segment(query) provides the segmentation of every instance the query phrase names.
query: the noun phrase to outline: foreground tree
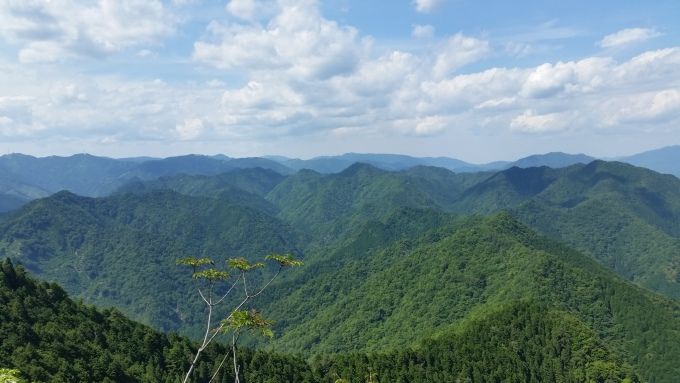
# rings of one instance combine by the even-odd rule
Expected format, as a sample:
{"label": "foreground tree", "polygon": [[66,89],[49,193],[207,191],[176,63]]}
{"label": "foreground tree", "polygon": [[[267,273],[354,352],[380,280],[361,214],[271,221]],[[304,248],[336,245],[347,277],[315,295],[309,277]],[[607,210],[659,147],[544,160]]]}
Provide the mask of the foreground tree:
{"label": "foreground tree", "polygon": [[[265,257],[265,260],[271,261],[277,264],[277,269],[273,276],[257,290],[250,290],[248,286],[248,274],[265,266],[263,262],[252,263],[243,258],[234,258],[226,260],[227,270],[222,270],[217,268],[214,261],[209,258],[195,258],[191,257],[178,260],[176,264],[192,267],[192,277],[197,283],[197,290],[198,294],[207,307],[207,316],[205,332],[201,343],[183,379],[183,383],[188,382],[202,353],[219,334],[232,334],[232,348],[231,352],[235,377],[235,383],[239,383],[239,367],[237,362],[236,347],[239,336],[245,331],[255,331],[267,337],[272,337],[271,326],[272,322],[264,319],[257,310],[243,310],[244,306],[250,301],[260,295],[278,276],[286,268],[300,266],[302,262],[294,258],[292,254],[272,254]],[[240,290],[241,286],[243,290],[242,298],[232,305],[227,315],[213,328],[215,308],[226,302],[228,297],[235,291]],[[210,382],[215,380],[228,356],[226,355],[213,374]]]}

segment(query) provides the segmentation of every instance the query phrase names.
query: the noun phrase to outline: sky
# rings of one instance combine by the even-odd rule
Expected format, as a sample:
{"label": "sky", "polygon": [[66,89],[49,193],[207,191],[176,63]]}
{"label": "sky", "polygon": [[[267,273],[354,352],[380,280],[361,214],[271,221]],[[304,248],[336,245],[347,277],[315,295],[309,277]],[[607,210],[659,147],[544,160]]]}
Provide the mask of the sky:
{"label": "sky", "polygon": [[426,0],[167,0],[0,0],[0,154],[18,152],[40,156],[88,153],[115,157],[221,153],[235,157],[275,155],[304,158],[349,152],[409,154],[419,156],[447,156],[480,163],[554,151],[615,157],[680,143],[680,1]]}

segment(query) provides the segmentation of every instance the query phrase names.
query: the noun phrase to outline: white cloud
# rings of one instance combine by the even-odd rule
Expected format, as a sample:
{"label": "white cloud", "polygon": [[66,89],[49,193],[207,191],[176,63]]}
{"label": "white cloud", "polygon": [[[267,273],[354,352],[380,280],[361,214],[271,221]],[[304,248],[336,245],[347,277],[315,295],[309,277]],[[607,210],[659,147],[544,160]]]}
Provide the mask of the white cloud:
{"label": "white cloud", "polygon": [[26,1],[0,0],[0,37],[19,46],[19,58],[21,62],[52,62],[64,60],[76,56],[99,56],[118,52],[129,47],[157,43],[160,39],[173,33],[177,22],[160,0],[103,0],[86,4],[72,0],[34,1]]}
{"label": "white cloud", "polygon": [[53,102],[60,105],[75,102],[84,102],[87,100],[87,96],[76,84],[72,83],[58,83],[51,88],[50,93],[51,98]]}
{"label": "white cloud", "polygon": [[528,133],[541,133],[561,131],[569,127],[570,117],[564,113],[558,113],[538,114],[533,110],[525,110],[522,114],[517,116],[510,121],[510,129],[517,132]]}
{"label": "white cloud", "polygon": [[209,25],[208,30],[214,41],[199,41],[195,43],[193,56],[195,60],[223,69],[272,70],[282,70],[302,78],[328,78],[338,75],[344,75],[354,70],[364,47],[358,39],[358,31],[352,27],[340,26],[335,22],[324,19],[320,14],[314,1],[293,1],[281,0],[278,4],[278,12],[264,29],[258,24],[224,24],[214,21]]}
{"label": "white cloud", "polygon": [[435,29],[432,25],[419,25],[415,24],[417,25],[413,25],[412,29],[412,33],[411,33],[413,37],[421,39],[426,39],[434,37]]}
{"label": "white cloud", "polygon": [[440,133],[446,129],[447,123],[446,119],[441,116],[429,116],[420,120],[416,125],[413,131],[414,135],[425,136],[434,135]]}
{"label": "white cloud", "polygon": [[666,89],[660,91],[648,92],[637,94],[634,97],[626,96],[609,101],[605,103],[603,108],[606,112],[605,119],[606,124],[610,126],[615,126],[623,124],[643,124],[669,122],[680,117],[680,92],[676,89]]}
{"label": "white cloud", "polygon": [[630,28],[628,29],[624,29],[606,36],[598,42],[598,45],[604,48],[610,48],[619,47],[636,43],[640,43],[661,35],[659,32],[651,28]]}
{"label": "white cloud", "polygon": [[274,1],[254,0],[230,0],[227,5],[226,8],[229,13],[238,18],[251,21],[271,16],[275,9]]}
{"label": "white cloud", "polygon": [[445,43],[438,49],[439,53],[437,55],[433,70],[435,77],[442,78],[451,75],[457,69],[463,66],[476,61],[487,55],[490,51],[489,42],[484,40],[466,36],[461,33],[458,33],[447,39]]}
{"label": "white cloud", "polygon": [[425,13],[433,12],[432,11],[443,3],[443,0],[413,0],[413,4],[418,12]]}
{"label": "white cloud", "polygon": [[204,127],[203,120],[196,118],[189,118],[191,119],[186,119],[180,124],[176,124],[175,130],[181,140],[189,140],[194,139],[201,135],[203,131]]}

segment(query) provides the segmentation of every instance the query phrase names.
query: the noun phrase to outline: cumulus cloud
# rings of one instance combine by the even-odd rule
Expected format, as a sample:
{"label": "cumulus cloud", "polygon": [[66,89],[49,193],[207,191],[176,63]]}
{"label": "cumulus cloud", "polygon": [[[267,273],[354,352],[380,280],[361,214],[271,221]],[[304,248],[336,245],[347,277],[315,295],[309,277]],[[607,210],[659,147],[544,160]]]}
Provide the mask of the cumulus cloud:
{"label": "cumulus cloud", "polygon": [[358,31],[354,28],[340,25],[321,16],[314,1],[279,1],[277,14],[264,28],[257,24],[224,24],[213,20],[207,29],[214,41],[199,41],[195,43],[193,56],[196,61],[206,63],[221,69],[282,70],[302,78],[327,78],[352,72],[357,65],[363,48],[362,42],[358,40]]}
{"label": "cumulus cloud", "polygon": [[443,3],[443,0],[414,0],[413,3],[414,6],[417,11],[423,13],[427,13],[431,12]]}
{"label": "cumulus cloud", "polygon": [[661,35],[659,32],[651,28],[630,28],[628,29],[624,29],[606,36],[598,42],[598,45],[604,48],[610,48],[619,47],[636,43],[640,43]]}
{"label": "cumulus cloud", "polygon": [[490,51],[490,47],[488,41],[466,36],[461,33],[458,33],[447,39],[445,43],[440,47],[434,64],[433,71],[434,75],[439,78],[445,77],[451,75],[454,71],[463,66],[476,61],[487,55]]}
{"label": "cumulus cloud", "polygon": [[634,97],[626,96],[605,102],[605,108],[609,111],[605,120],[608,126],[615,126],[623,124],[643,124],[669,122],[674,120],[680,118],[680,92],[676,89],[667,89],[659,91],[647,92],[634,95]]}
{"label": "cumulus cloud", "polygon": [[126,48],[158,42],[160,38],[173,34],[177,21],[159,0],[102,0],[87,5],[73,0],[27,1],[0,0],[0,37],[19,46],[19,58],[21,62],[52,62],[64,60],[76,56],[100,56],[117,52]]}

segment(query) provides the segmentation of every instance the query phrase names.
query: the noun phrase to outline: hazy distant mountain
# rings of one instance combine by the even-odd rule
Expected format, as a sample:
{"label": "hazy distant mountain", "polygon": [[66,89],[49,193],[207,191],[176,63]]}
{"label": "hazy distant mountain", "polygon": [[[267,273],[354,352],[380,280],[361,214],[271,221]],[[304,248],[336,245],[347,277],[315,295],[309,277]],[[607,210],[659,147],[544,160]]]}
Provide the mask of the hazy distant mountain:
{"label": "hazy distant mountain", "polygon": [[545,166],[556,168],[564,167],[579,163],[588,163],[596,159],[583,154],[570,154],[558,152],[551,153],[532,155],[513,162],[507,161],[496,161],[484,164],[474,164],[453,158],[445,157],[414,157],[405,155],[387,154],[371,154],[351,153],[335,156],[328,156],[316,157],[308,160],[292,159],[280,156],[268,156],[267,158],[280,163],[295,170],[306,169],[314,170],[324,174],[340,172],[357,162],[369,164],[379,169],[392,171],[408,169],[417,166],[430,166],[441,167],[456,172],[471,172],[501,170],[515,166],[522,168]]}
{"label": "hazy distant mountain", "polygon": [[[119,185],[118,181],[121,175],[130,171],[138,165],[132,162],[94,156],[87,154],[78,154],[67,157],[52,156],[40,158],[21,154],[0,155],[0,172],[5,175],[4,180],[9,179],[15,184],[20,184],[26,188],[40,189],[47,193],[53,193],[65,189],[81,195],[96,196],[103,195],[109,192]],[[0,178],[0,184],[5,183]],[[32,196],[36,198],[41,196]]]}
{"label": "hazy distant mountain", "polygon": [[645,152],[630,156],[621,158],[618,160],[638,166],[648,168],[661,173],[673,174],[674,175],[680,177],[680,146],[671,146]]}
{"label": "hazy distant mountain", "polygon": [[533,155],[520,159],[507,165],[507,167],[517,166],[516,167],[524,168],[546,166],[552,168],[560,168],[569,166],[580,163],[583,164],[587,164],[596,159],[596,158],[588,156],[584,154],[571,154],[559,152],[549,152],[551,153]]}
{"label": "hazy distant mountain", "polygon": [[308,160],[292,159],[280,156],[272,156],[266,157],[295,170],[308,169],[316,171],[320,173],[339,173],[357,162],[368,164],[380,169],[387,170],[402,170],[421,165],[442,167],[450,170],[479,171],[479,165],[471,164],[457,159],[445,157],[414,157],[406,155],[392,154],[377,154],[348,153],[336,156],[326,156],[316,157]]}
{"label": "hazy distant mountain", "polygon": [[36,157],[20,154],[0,155],[0,212],[11,210],[31,200],[44,197],[62,190],[67,190],[78,195],[96,197],[108,195],[131,180],[154,180],[162,177],[182,174],[191,175],[215,175],[237,169],[256,168],[269,169],[281,174],[291,174],[292,170],[277,162],[263,158],[243,158],[235,159],[224,156],[187,155],[160,159],[148,157],[134,157],[119,159],[93,156],[88,154],[79,154],[67,157],[52,156],[48,157]]}

